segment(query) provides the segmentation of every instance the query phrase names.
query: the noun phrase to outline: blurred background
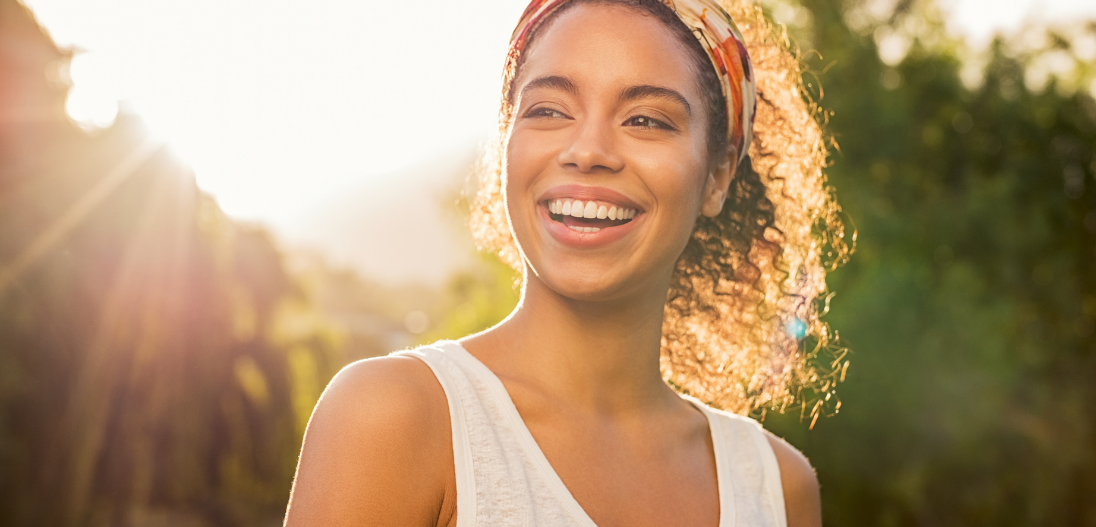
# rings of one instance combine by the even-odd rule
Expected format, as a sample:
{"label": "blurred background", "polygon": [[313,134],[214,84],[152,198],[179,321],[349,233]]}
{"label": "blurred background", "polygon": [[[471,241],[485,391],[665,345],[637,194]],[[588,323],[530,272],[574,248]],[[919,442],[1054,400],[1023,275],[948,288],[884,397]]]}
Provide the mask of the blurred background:
{"label": "blurred background", "polygon": [[[500,68],[510,30],[525,4],[518,0],[485,0],[473,6],[438,0],[406,3],[197,1],[171,5],[133,0],[0,0],[0,526],[280,526],[307,416],[329,378],[348,362],[440,338],[456,338],[501,320],[516,302],[513,272],[492,257],[476,253],[466,231],[462,195],[479,146],[494,126]],[[852,262],[830,275],[829,322],[853,354],[838,413],[810,425],[798,413],[766,416],[765,425],[806,452],[819,471],[826,524],[885,526],[1096,526],[1096,3],[1077,0],[766,0],[765,6],[803,53],[808,89],[826,110],[834,147],[829,178],[860,236]]]}

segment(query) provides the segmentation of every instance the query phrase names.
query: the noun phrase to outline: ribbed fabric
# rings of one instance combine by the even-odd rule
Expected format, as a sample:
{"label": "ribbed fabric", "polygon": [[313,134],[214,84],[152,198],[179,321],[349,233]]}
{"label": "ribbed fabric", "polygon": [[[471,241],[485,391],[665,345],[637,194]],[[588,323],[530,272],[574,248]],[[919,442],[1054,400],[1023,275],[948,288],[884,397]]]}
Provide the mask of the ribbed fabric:
{"label": "ribbed fabric", "polygon": [[[452,426],[457,500],[457,527],[489,526],[494,527],[597,527],[556,474],[524,423],[500,380],[486,367],[456,342],[442,341],[429,346],[394,354],[415,357],[425,362],[435,374],[447,397]],[[787,527],[778,465],[775,456],[758,423],[748,418],[712,409],[693,399],[686,398],[706,415],[714,444],[720,504],[720,527]]]}

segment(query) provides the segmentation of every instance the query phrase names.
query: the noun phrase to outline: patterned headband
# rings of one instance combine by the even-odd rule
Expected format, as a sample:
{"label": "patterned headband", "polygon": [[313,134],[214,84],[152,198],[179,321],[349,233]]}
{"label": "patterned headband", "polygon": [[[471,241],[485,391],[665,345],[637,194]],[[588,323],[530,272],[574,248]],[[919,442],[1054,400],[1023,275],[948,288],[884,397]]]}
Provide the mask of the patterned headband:
{"label": "patterned headband", "polygon": [[[746,156],[752,137],[753,120],[756,109],[756,87],[750,59],[743,43],[743,37],[728,13],[714,0],[660,0],[674,11],[678,18],[693,32],[710,59],[721,82],[721,87],[727,106],[729,144],[737,148],[739,162]],[[524,12],[511,38],[508,59],[512,64],[523,51],[529,38],[543,20],[570,0],[532,0]]]}

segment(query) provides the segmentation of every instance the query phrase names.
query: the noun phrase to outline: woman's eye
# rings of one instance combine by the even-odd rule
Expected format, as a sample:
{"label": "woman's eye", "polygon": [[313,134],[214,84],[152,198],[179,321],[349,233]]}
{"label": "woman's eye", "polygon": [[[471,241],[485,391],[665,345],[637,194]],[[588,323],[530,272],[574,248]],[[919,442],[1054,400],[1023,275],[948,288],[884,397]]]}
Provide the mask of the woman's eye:
{"label": "woman's eye", "polygon": [[640,115],[638,116],[632,117],[625,121],[624,125],[643,128],[672,130],[673,127],[659,120]]}
{"label": "woman's eye", "polygon": [[526,117],[534,117],[557,118],[566,118],[566,115],[554,109],[545,107],[539,107],[533,109],[526,114]]}

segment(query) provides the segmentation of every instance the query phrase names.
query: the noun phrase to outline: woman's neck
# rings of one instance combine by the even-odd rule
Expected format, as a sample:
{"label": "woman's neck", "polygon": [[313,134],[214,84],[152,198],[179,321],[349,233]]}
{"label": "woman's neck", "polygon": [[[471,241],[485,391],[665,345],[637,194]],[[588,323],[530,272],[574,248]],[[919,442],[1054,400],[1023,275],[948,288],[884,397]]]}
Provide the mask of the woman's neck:
{"label": "woman's neck", "polygon": [[505,381],[518,382],[569,405],[577,405],[601,413],[619,413],[662,404],[676,397],[661,378],[659,367],[662,322],[668,285],[625,298],[608,301],[579,301],[560,295],[533,276],[528,274],[518,307],[506,320],[491,329],[463,340],[464,345]]}

